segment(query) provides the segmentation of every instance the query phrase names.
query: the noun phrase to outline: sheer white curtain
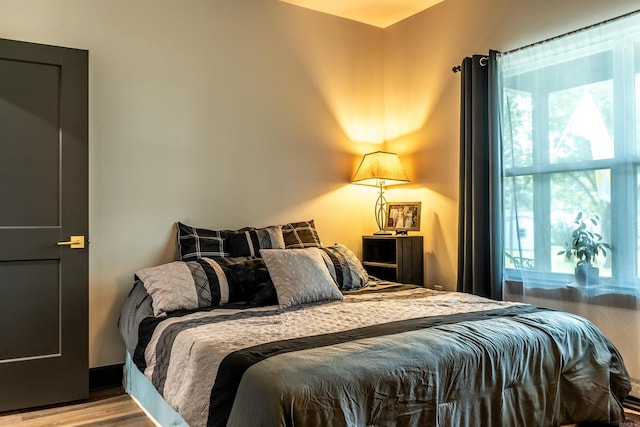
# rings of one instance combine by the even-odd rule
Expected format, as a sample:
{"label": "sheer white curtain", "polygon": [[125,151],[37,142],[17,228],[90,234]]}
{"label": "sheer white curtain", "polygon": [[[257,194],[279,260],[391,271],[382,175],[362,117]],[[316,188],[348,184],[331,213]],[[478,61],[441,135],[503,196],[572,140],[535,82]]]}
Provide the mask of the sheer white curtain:
{"label": "sheer white curtain", "polygon": [[[504,246],[504,300],[517,300],[576,313],[589,319],[607,334],[621,352],[634,382],[633,396],[640,395],[640,238],[640,14],[633,14],[501,55],[498,59],[502,97],[502,123]],[[585,282],[582,278],[586,270],[592,278]],[[588,260],[597,270],[590,269]]]}

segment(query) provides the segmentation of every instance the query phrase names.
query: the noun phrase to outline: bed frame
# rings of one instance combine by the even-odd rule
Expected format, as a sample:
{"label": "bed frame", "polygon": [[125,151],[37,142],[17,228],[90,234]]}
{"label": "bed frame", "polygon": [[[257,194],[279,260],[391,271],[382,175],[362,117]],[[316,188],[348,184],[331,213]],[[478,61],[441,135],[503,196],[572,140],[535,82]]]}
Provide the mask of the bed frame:
{"label": "bed frame", "polygon": [[135,365],[129,352],[127,352],[124,370],[124,378],[125,392],[131,396],[137,404],[158,427],[189,427],[185,420],[165,401],[153,385]]}

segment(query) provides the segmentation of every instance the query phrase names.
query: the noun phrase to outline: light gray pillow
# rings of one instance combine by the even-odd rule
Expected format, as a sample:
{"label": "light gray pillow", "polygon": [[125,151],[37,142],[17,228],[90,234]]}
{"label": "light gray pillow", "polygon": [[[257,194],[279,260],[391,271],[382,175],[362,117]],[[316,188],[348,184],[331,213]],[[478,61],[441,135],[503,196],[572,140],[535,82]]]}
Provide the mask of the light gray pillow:
{"label": "light gray pillow", "polygon": [[186,262],[178,261],[166,264],[147,268],[134,273],[143,283],[148,293],[151,297],[155,317],[164,315],[169,312],[181,309],[194,309],[199,307],[197,289],[194,283],[192,272],[189,266]]}
{"label": "light gray pillow", "polygon": [[279,306],[284,308],[301,304],[325,301],[342,300],[343,298],[325,263],[321,250],[317,248],[308,248],[306,249],[261,249],[260,252],[276,290]]}
{"label": "light gray pillow", "polygon": [[[146,268],[136,272],[135,276],[142,281],[144,286],[151,298],[155,317],[159,317],[176,310],[188,310],[221,305],[242,300],[242,294],[233,283],[228,268],[213,259],[203,258],[195,261],[177,261],[157,266]],[[218,258],[231,263],[239,258]]]}

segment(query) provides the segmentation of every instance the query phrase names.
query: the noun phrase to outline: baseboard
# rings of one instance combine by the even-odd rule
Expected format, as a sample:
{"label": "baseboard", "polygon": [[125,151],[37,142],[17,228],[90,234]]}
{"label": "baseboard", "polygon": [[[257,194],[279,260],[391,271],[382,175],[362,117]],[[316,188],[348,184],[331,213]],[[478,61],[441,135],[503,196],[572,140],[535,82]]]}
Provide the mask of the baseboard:
{"label": "baseboard", "polygon": [[115,365],[104,366],[89,369],[89,387],[90,391],[100,390],[109,388],[122,387],[123,381],[123,368],[124,364],[117,364]]}

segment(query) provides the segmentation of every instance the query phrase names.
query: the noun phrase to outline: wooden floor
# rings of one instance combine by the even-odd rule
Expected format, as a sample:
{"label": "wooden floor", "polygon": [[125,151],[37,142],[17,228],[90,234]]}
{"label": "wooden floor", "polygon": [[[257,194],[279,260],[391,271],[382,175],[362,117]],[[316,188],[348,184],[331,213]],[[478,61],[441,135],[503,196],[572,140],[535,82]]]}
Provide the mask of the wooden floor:
{"label": "wooden floor", "polygon": [[[10,426],[15,427],[43,427],[47,426],[66,427],[112,426],[133,427],[154,427],[155,425],[129,396],[125,394],[121,388],[92,392],[88,401],[31,410],[17,411],[6,413],[0,413],[0,427]],[[640,413],[626,408],[627,421],[619,427],[640,427]],[[577,427],[574,423],[566,427]]]}
{"label": "wooden floor", "polygon": [[0,413],[0,426],[25,427],[42,427],[46,426],[67,427],[98,426],[151,427],[156,426],[136,404],[133,400],[120,389],[111,389],[103,391],[92,393],[88,401],[25,411],[17,411],[4,414]]}

